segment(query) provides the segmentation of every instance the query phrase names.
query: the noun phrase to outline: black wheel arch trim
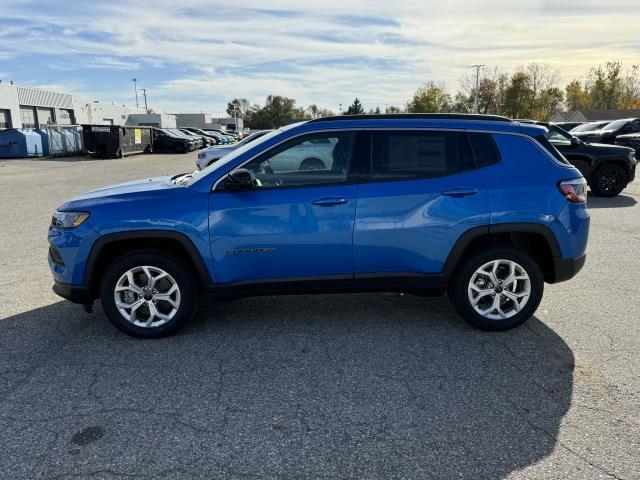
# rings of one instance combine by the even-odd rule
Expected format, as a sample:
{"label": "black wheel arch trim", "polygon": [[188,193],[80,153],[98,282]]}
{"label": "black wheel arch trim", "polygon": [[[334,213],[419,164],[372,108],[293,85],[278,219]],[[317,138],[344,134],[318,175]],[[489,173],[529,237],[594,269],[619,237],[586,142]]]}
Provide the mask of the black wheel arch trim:
{"label": "black wheel arch trim", "polygon": [[129,240],[150,239],[167,239],[176,241],[184,247],[195,267],[198,278],[206,288],[214,284],[204,261],[200,253],[188,236],[179,232],[168,230],[134,230],[121,232],[112,233],[101,236],[94,242],[88,257],[84,272],[84,283],[85,287],[88,291],[93,292],[95,285],[92,277],[102,250],[111,243],[116,242]]}
{"label": "black wheel arch trim", "polygon": [[542,235],[545,239],[553,257],[561,257],[560,247],[554,234],[549,227],[542,224],[534,223],[520,222],[518,223],[506,223],[475,227],[470,229],[463,233],[454,246],[446,260],[442,271],[446,278],[449,278],[455,270],[460,260],[473,240],[482,236],[495,233],[533,233]]}

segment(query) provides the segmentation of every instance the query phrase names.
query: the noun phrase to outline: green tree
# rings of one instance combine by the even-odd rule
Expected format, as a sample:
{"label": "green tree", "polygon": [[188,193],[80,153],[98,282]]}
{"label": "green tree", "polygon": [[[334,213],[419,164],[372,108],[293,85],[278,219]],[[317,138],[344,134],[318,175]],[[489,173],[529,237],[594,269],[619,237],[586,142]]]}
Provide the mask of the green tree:
{"label": "green tree", "polygon": [[507,87],[504,93],[504,104],[503,106],[504,114],[512,118],[531,118],[535,103],[535,96],[533,91],[529,74],[523,71],[520,71],[513,74]]}
{"label": "green tree", "polygon": [[361,103],[357,97],[356,97],[353,102],[348,108],[345,113],[345,115],[356,115],[362,114],[366,113]]}
{"label": "green tree", "polygon": [[396,106],[390,105],[385,108],[385,113],[388,114],[392,114],[401,113],[402,111],[402,109],[401,108]]}
{"label": "green tree", "polygon": [[229,102],[227,106],[226,113],[231,117],[239,118],[243,118],[247,110],[249,109],[250,105],[248,100],[244,98],[240,99],[236,98]]}
{"label": "green tree", "polygon": [[451,97],[446,91],[444,85],[433,82],[428,82],[415,92],[412,99],[408,102],[407,111],[411,113],[448,112],[452,111],[452,102]]}

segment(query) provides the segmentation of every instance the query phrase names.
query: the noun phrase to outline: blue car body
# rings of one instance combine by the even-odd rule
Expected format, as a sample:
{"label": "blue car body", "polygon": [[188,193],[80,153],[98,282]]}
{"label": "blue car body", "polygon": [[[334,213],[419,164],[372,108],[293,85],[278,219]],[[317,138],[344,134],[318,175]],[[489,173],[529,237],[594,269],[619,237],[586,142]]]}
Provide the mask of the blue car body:
{"label": "blue car body", "polygon": [[[552,256],[545,280],[552,283],[572,277],[584,263],[590,218],[584,203],[569,203],[557,188],[560,181],[582,177],[578,169],[557,159],[536,140],[546,133],[543,127],[497,119],[489,121],[471,116],[406,116],[369,118],[365,116],[304,122],[279,129],[238,149],[189,179],[163,177],[125,183],[85,194],[61,204],[59,212],[89,212],[89,218],[75,229],[50,226],[48,238],[51,245],[49,261],[55,282],[54,290],[67,299],[86,304],[98,296],[100,254],[108,244],[128,239],[170,238],[188,253],[201,284],[211,292],[238,291],[246,294],[263,293],[279,283],[285,292],[300,284],[333,290],[332,284],[373,290],[386,287],[393,278],[399,289],[413,286],[415,282],[441,293],[465,248],[476,236],[512,232],[533,232],[544,237]],[[287,140],[312,132],[353,132],[364,147],[375,131],[407,132],[444,130],[461,133],[484,132],[492,136],[502,157],[499,162],[483,166],[479,164],[454,174],[427,178],[376,181],[367,170],[372,149],[362,147],[361,170],[340,184],[260,189],[238,192],[218,189],[230,171]]]}

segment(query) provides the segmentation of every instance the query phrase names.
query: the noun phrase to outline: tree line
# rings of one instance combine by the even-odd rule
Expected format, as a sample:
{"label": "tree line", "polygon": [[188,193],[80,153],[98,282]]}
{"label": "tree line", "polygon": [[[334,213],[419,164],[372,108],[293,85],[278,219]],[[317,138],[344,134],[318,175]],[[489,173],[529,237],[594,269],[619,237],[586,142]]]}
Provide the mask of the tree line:
{"label": "tree line", "polygon": [[[358,97],[342,114],[346,115],[408,112],[413,113],[473,113],[477,102],[478,113],[502,115],[512,118],[528,118],[538,120],[547,120],[555,113],[562,110],[640,108],[640,64],[625,69],[620,61],[611,61],[589,69],[582,79],[574,79],[562,88],[560,84],[560,72],[544,63],[532,63],[517,68],[511,74],[496,67],[481,67],[477,89],[475,72],[470,71],[461,80],[459,89],[453,96],[449,93],[444,82],[429,80],[418,88],[410,99],[402,106],[385,106],[383,111],[378,105],[367,112]],[[235,99],[228,103],[227,114],[231,116],[242,117],[246,127],[257,129],[275,128],[292,122],[336,115],[333,111],[313,104],[306,107],[296,105],[296,99],[270,94],[263,105],[250,103],[247,99]]]}

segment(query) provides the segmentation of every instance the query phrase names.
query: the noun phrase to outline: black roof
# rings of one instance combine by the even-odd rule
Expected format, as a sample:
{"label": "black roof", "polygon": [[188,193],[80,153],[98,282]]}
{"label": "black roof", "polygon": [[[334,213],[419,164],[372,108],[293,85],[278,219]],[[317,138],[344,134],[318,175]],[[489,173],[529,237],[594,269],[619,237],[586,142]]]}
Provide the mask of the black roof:
{"label": "black roof", "polygon": [[494,115],[471,114],[451,113],[400,113],[398,114],[372,114],[350,115],[344,115],[318,118],[308,121],[311,122],[336,121],[341,120],[393,119],[430,119],[459,120],[499,121],[500,122],[512,122],[510,118]]}

